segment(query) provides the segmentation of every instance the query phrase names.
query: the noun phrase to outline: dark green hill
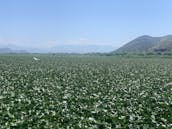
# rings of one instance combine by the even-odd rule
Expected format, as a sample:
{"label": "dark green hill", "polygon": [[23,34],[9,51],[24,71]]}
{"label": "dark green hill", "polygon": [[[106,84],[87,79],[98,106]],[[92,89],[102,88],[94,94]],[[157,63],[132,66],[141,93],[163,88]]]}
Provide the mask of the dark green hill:
{"label": "dark green hill", "polygon": [[154,52],[161,52],[172,51],[172,35],[169,35],[161,37],[153,37],[146,35],[139,37],[133,40],[121,47],[115,51],[113,52],[118,53],[128,53],[145,52],[151,51]]}
{"label": "dark green hill", "polygon": [[172,35],[170,35],[162,37],[158,44],[155,45],[152,49],[152,50],[157,51],[171,51],[172,49]]}

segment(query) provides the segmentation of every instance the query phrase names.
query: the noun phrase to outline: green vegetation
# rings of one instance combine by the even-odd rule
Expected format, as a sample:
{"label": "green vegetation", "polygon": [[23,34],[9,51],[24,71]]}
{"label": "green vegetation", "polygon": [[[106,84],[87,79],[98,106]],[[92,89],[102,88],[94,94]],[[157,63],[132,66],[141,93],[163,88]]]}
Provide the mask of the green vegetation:
{"label": "green vegetation", "polygon": [[[0,55],[0,128],[3,129],[9,128],[14,129],[21,129],[30,128],[34,129],[43,128],[63,129],[72,128],[78,129],[91,128],[95,128],[103,129],[107,128],[122,129],[124,128],[129,129],[168,129],[172,128],[172,85],[168,84],[168,83],[172,82],[172,60],[168,58],[130,58],[115,56],[91,56],[87,55],[83,56],[75,55],[76,56],[54,55]],[[40,61],[35,61],[31,58],[35,56],[41,59]]]}

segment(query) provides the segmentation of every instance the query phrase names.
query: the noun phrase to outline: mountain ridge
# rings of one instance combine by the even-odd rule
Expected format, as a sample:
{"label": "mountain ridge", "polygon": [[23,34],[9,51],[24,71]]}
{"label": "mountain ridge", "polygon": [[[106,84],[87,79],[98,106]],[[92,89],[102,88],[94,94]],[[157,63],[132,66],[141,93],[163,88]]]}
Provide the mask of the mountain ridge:
{"label": "mountain ridge", "polygon": [[172,35],[168,35],[160,37],[153,37],[148,35],[145,35],[138,37],[131,41],[127,43],[121,47],[114,51],[114,52],[119,53],[125,53],[123,52],[128,53],[143,52],[147,52],[152,51],[152,52],[156,51],[163,52],[168,51],[172,51]]}
{"label": "mountain ridge", "polygon": [[0,54],[7,53],[29,53],[27,51],[23,50],[16,50],[6,47],[0,47]]}

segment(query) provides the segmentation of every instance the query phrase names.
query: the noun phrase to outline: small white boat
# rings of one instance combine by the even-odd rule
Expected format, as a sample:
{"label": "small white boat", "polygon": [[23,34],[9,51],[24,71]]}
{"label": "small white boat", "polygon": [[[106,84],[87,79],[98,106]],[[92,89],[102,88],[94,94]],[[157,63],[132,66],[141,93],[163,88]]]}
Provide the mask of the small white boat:
{"label": "small white boat", "polygon": [[39,61],[41,59],[34,57],[32,58],[36,61]]}

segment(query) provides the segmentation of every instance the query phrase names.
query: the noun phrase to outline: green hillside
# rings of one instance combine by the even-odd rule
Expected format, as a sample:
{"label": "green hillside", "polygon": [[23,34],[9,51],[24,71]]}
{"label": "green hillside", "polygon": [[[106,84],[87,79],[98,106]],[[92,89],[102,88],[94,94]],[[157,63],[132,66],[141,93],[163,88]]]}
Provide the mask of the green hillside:
{"label": "green hillside", "polygon": [[150,51],[155,52],[164,52],[171,51],[172,49],[172,35],[169,35],[161,37],[153,37],[146,35],[139,37],[129,42],[115,51],[113,52],[119,53],[130,52],[128,53],[142,52],[146,52]]}

